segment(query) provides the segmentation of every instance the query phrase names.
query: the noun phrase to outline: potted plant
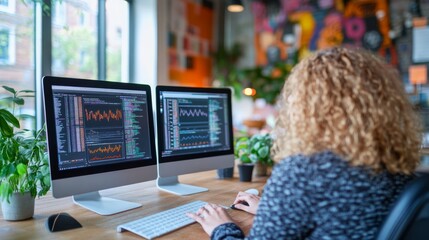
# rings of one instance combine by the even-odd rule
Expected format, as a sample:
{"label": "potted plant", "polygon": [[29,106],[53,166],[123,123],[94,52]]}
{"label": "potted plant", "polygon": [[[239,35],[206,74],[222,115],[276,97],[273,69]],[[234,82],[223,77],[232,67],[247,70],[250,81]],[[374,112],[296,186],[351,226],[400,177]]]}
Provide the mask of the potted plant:
{"label": "potted plant", "polygon": [[273,159],[271,157],[272,138],[270,134],[257,134],[252,136],[250,140],[250,144],[252,147],[251,151],[253,155],[251,157],[256,161],[255,164],[255,175],[258,176],[266,176],[267,174],[267,168],[273,165],[274,163]]}
{"label": "potted plant", "polygon": [[[266,176],[267,172],[267,166],[272,166],[274,162],[271,157],[270,152],[272,144],[272,137],[268,134],[256,134],[251,137],[243,137],[238,140],[235,145],[235,156],[242,162],[238,166],[240,173],[240,181],[241,179],[242,171],[246,169],[253,169],[249,171],[251,177],[254,166],[256,166],[256,176]],[[248,172],[243,172],[244,175]]]}
{"label": "potted plant", "polygon": [[50,176],[47,158],[46,149],[45,131],[44,127],[38,130],[34,130],[20,129],[20,120],[30,117],[28,115],[18,114],[16,106],[24,106],[24,97],[33,97],[34,91],[28,90],[17,91],[11,87],[2,86],[13,96],[1,99],[8,104],[0,109],[0,197],[3,216],[5,220],[24,220],[32,217],[34,213],[34,203],[35,197],[45,195],[50,188]]}
{"label": "potted plant", "polygon": [[240,181],[247,182],[253,181],[252,180],[252,175],[254,167],[254,163],[252,161],[250,157],[250,138],[248,137],[241,137],[236,141],[235,145],[234,152],[236,159],[238,159],[240,163],[237,165],[239,172],[239,177]]}

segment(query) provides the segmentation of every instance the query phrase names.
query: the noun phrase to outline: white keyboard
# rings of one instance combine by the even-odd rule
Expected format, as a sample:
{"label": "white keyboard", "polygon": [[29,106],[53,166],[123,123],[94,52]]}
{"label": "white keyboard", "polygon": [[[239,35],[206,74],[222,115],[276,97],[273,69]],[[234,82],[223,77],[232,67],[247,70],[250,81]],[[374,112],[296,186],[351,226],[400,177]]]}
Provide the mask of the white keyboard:
{"label": "white keyboard", "polygon": [[123,224],[119,225],[117,228],[117,232],[122,232],[127,230],[143,237],[147,239],[152,239],[175,230],[177,229],[195,222],[194,220],[186,216],[186,213],[191,212],[195,212],[208,203],[201,201],[195,201],[164,211],[151,215]]}

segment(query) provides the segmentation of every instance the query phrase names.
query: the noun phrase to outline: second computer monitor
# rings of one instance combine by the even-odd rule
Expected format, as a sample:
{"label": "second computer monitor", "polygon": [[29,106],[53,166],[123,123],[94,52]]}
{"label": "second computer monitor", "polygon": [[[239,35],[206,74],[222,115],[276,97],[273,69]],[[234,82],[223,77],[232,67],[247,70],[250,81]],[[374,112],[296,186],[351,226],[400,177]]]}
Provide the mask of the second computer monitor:
{"label": "second computer monitor", "polygon": [[178,175],[222,168],[228,168],[234,166],[233,143],[233,134],[231,104],[231,93],[230,89],[208,88],[173,87],[166,86],[158,86],[156,90],[158,142],[158,176],[157,184],[160,189],[179,195],[186,195],[204,191],[208,189],[189,185],[180,184],[178,180]]}

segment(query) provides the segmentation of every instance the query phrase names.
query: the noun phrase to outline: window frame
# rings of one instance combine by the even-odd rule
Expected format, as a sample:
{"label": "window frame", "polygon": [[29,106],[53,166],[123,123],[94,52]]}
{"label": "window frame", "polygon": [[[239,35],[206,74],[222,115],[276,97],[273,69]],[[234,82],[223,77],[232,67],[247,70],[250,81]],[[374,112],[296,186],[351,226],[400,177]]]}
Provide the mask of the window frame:
{"label": "window frame", "polygon": [[0,66],[14,65],[15,64],[16,56],[16,42],[15,31],[15,27],[10,26],[6,25],[0,25],[0,31],[3,30],[7,30],[8,32],[8,44],[7,49],[8,55],[8,59],[1,59],[0,57]]}
{"label": "window frame", "polygon": [[[36,127],[37,129],[41,128],[44,122],[44,113],[42,101],[42,97],[41,80],[43,76],[48,76],[52,75],[52,25],[55,24],[52,15],[52,0],[41,0],[45,6],[49,7],[47,12],[44,13],[42,9],[42,3],[38,1],[35,2],[36,15],[35,28],[35,52],[34,56],[35,70],[35,86],[34,86],[36,98]],[[107,40],[106,29],[107,25],[106,18],[106,0],[98,0],[97,31],[97,79],[101,80],[105,80],[107,76]],[[131,63],[127,68],[126,76],[128,76],[128,82],[131,82],[131,73],[134,69]],[[128,52],[124,55],[128,61],[132,61],[131,57],[131,53],[129,49],[133,49],[131,45],[127,48]],[[129,11],[132,12],[133,5],[131,0],[122,0],[127,2]],[[129,45],[135,43],[132,41],[133,35],[130,30],[128,32]],[[129,15],[128,25],[128,29],[132,28],[131,21],[132,23],[131,15]]]}
{"label": "window frame", "polygon": [[8,4],[7,6],[3,5],[0,5],[0,11],[8,13],[13,14],[16,12],[16,0],[8,0]]}
{"label": "window frame", "polygon": [[67,17],[67,13],[65,3],[64,1],[57,1],[54,7],[55,9],[55,11],[51,11],[52,25],[55,25],[63,27],[65,24]]}

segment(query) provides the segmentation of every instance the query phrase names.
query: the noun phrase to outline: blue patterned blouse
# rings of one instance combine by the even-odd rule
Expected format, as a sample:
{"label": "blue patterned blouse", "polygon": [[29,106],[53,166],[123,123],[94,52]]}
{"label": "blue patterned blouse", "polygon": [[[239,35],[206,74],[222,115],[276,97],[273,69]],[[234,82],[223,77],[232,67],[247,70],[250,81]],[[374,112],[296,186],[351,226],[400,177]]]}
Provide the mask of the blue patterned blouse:
{"label": "blue patterned blouse", "polygon": [[[399,174],[393,175],[386,172],[376,174],[365,167],[352,167],[338,156],[331,152],[326,151],[310,156],[297,155],[287,158],[275,166],[272,174],[265,187],[248,239],[315,239],[319,240],[330,239],[374,239],[383,220],[392,204],[402,190],[405,184],[414,177]],[[218,226],[212,233],[211,239],[241,239],[245,237],[240,228],[232,222]]]}

